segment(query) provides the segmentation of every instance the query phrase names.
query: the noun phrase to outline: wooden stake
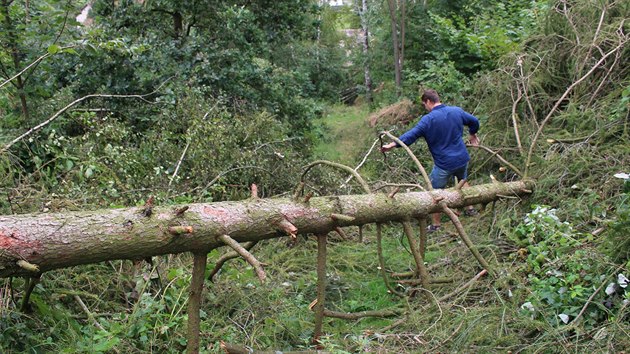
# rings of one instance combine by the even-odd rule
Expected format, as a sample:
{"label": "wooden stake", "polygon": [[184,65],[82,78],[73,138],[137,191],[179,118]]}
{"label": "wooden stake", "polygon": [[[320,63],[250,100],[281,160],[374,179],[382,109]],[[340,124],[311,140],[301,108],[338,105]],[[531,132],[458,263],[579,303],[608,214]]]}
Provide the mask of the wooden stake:
{"label": "wooden stake", "polygon": [[31,295],[34,288],[40,280],[40,276],[35,276],[37,277],[28,278],[28,279],[25,284],[25,293],[23,298],[20,310],[25,313],[30,307],[29,306],[30,295]]}
{"label": "wooden stake", "polygon": [[200,336],[200,311],[204,278],[207,261],[207,254],[203,253],[198,254],[194,254],[192,276],[189,294],[188,307],[188,321],[187,344],[187,354],[199,354]]}
{"label": "wooden stake", "polygon": [[408,239],[411,251],[413,256],[416,263],[416,270],[421,279],[421,283],[423,288],[428,289],[430,280],[428,272],[424,264],[424,261],[416,242],[413,233],[410,221],[406,221],[402,223],[404,231]]}
{"label": "wooden stake", "polygon": [[318,343],[323,331],[323,323],[325,303],[325,294],[327,282],[326,273],[327,247],[327,234],[317,235],[318,254],[317,252],[317,302],[314,307],[315,315],[315,325],[313,343]]}
{"label": "wooden stake", "polygon": [[419,223],[420,233],[420,245],[419,247],[420,253],[423,259],[425,258],[426,251],[427,245],[427,223],[426,218],[422,217],[418,219]]}

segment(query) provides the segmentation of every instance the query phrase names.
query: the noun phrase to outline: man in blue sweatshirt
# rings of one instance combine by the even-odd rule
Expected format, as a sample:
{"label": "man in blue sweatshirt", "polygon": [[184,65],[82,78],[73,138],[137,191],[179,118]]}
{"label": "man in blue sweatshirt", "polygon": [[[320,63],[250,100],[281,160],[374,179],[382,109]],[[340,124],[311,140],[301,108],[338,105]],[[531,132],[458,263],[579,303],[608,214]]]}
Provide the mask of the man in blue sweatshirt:
{"label": "man in blue sweatshirt", "polygon": [[[398,138],[408,146],[421,137],[425,138],[434,161],[434,166],[430,176],[431,184],[434,189],[443,189],[453,176],[460,180],[466,180],[468,163],[470,158],[464,142],[462,138],[464,125],[468,126],[470,143],[474,146],[478,146],[479,140],[476,134],[479,128],[479,120],[471,114],[458,107],[441,104],[438,93],[433,90],[426,90],[421,97],[422,103],[429,113],[423,116],[418,124]],[[428,227],[430,232],[440,230],[440,213],[436,213],[431,215],[433,224]],[[385,152],[400,146],[395,142],[382,146],[381,151]],[[471,207],[465,211],[467,215],[473,215],[477,212]],[[463,187],[469,187],[466,181]]]}

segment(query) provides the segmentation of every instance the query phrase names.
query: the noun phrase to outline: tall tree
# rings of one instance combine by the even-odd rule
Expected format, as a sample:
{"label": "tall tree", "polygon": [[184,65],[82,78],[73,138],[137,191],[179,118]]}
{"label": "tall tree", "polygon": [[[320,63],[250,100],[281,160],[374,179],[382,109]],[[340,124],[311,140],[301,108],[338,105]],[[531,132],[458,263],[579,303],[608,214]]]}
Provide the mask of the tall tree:
{"label": "tall tree", "polygon": [[[23,54],[18,45],[18,32],[17,25],[12,17],[13,11],[9,11],[14,0],[2,0],[0,9],[3,18],[2,25],[2,33],[4,33],[2,43],[2,49],[7,53],[10,58],[10,66],[4,64],[0,59],[0,69],[5,80],[9,80],[13,76],[12,74],[20,71],[22,67],[22,61]],[[11,82],[18,94],[20,101],[21,111],[24,119],[29,120],[29,112],[26,94],[24,89],[25,85],[25,81],[21,75]],[[28,14],[28,10],[24,13]],[[24,17],[27,19],[28,15]]]}
{"label": "tall tree", "polygon": [[388,7],[390,15],[390,19],[392,36],[392,42],[394,53],[394,65],[395,73],[396,93],[399,98],[402,94],[402,80],[403,82],[402,74],[404,59],[405,31],[405,23],[406,15],[405,0],[388,0]]}
{"label": "tall tree", "polygon": [[370,70],[370,64],[369,37],[370,35],[368,18],[369,10],[368,0],[362,0],[362,4],[361,9],[359,12],[361,20],[362,34],[363,32],[362,43],[362,47],[364,58],[363,62],[364,78],[364,82],[366,93],[366,99],[370,104],[373,100],[372,93],[372,80]]}
{"label": "tall tree", "polygon": [[0,74],[13,88],[15,94],[19,99],[19,103],[12,104],[11,99],[12,94],[7,94],[8,100],[14,107],[19,106],[23,119],[28,121],[31,115],[32,107],[36,107],[37,98],[51,96],[49,76],[45,71],[45,65],[41,65],[44,53],[54,54],[60,51],[63,44],[71,39],[75,30],[72,25],[76,24],[72,14],[78,9],[69,1],[43,0],[33,4],[28,1],[0,0]]}

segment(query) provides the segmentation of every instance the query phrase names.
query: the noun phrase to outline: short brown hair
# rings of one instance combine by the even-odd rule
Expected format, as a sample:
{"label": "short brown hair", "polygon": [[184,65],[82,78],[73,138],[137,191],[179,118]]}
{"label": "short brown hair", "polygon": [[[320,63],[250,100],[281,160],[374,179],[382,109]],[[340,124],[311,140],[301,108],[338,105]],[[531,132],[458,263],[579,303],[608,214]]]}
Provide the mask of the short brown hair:
{"label": "short brown hair", "polygon": [[440,99],[438,94],[435,90],[429,89],[427,90],[425,90],[421,98],[421,101],[424,102],[427,100],[428,100],[433,103],[440,102]]}

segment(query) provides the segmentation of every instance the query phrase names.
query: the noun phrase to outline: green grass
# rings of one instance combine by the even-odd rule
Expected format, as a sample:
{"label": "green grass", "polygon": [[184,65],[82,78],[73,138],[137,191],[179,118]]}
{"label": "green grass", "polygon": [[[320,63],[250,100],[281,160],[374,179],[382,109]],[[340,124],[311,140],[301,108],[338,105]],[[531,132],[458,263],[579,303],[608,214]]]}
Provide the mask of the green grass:
{"label": "green grass", "polygon": [[[480,270],[477,262],[454,234],[452,225],[445,225],[444,231],[430,235],[426,260],[432,276],[452,278],[452,283],[432,286],[428,298],[420,291],[408,298],[400,298],[389,293],[380,275],[374,226],[364,226],[364,242],[358,242],[356,228],[345,228],[352,239],[342,240],[332,233],[329,239],[327,265],[327,309],[349,312],[401,308],[407,312],[404,316],[391,318],[365,318],[353,321],[326,317],[322,342],[325,350],[335,353],[393,352],[398,353],[442,352],[560,352],[600,352],[621,350],[628,343],[628,323],[623,314],[590,331],[573,333],[522,313],[520,306],[528,295],[528,285],[517,258],[505,255],[506,248],[514,256],[513,245],[505,244],[500,225],[491,229],[492,210],[486,210],[477,217],[462,219],[469,236],[500,275],[495,280],[485,277],[456,297],[437,304],[435,299],[458,288]],[[191,266],[191,255],[154,257],[162,271],[162,293],[153,281],[147,282],[148,265],[134,266],[128,260],[47,272],[32,297],[33,313],[25,314],[15,311],[0,311],[0,349],[5,353],[32,352],[136,353],[148,351],[170,353],[182,352],[185,347],[186,305]],[[251,266],[241,259],[234,259],[226,264],[213,283],[206,282],[201,328],[203,353],[220,353],[220,341],[262,350],[311,350],[315,316],[307,307],[316,297],[316,261],[317,247],[314,237],[300,238],[297,245],[289,247],[285,237],[263,241],[251,251],[263,264],[269,280],[263,284],[258,281]],[[384,227],[383,248],[386,270],[394,272],[413,270],[414,262],[400,224],[393,223]],[[73,294],[78,294],[104,329],[100,331],[79,306]],[[226,249],[210,252],[208,270],[212,269],[216,260]],[[403,322],[390,331],[383,329],[402,318]],[[498,218],[510,218],[509,211],[499,212]],[[508,202],[501,202],[498,208],[509,209]],[[598,333],[599,341],[591,339]]]}
{"label": "green grass", "polygon": [[329,107],[322,118],[315,123],[322,133],[322,138],[319,143],[315,148],[314,154],[316,158],[332,161],[348,165],[354,165],[357,159],[366,148],[366,141],[371,140],[374,136],[372,128],[368,127],[367,118],[369,114],[367,106],[355,106],[337,105]]}

